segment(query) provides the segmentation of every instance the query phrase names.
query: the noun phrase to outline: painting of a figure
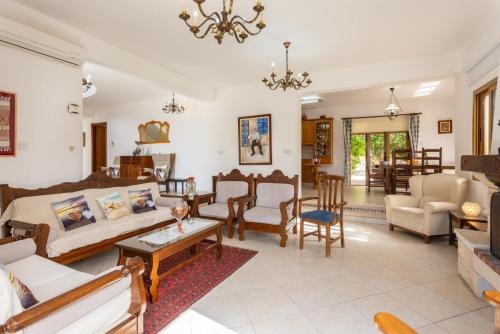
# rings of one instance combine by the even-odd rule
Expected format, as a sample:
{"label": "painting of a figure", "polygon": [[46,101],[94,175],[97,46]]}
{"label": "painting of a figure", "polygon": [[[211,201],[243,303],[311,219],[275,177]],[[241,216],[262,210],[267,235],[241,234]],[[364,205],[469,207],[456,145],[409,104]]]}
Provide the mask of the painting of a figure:
{"label": "painting of a figure", "polygon": [[239,165],[268,165],[272,164],[272,145],[271,122],[271,114],[266,114],[262,115],[240,117],[238,120],[239,140]]}

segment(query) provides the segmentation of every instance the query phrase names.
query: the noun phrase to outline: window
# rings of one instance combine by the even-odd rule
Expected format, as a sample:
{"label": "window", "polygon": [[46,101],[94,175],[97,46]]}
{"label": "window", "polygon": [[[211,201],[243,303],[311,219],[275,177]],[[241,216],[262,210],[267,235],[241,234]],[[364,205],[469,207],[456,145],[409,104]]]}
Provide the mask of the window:
{"label": "window", "polygon": [[497,79],[495,79],[474,92],[473,128],[473,154],[476,155],[490,154],[493,124],[493,118],[495,106],[495,100],[497,84]]}

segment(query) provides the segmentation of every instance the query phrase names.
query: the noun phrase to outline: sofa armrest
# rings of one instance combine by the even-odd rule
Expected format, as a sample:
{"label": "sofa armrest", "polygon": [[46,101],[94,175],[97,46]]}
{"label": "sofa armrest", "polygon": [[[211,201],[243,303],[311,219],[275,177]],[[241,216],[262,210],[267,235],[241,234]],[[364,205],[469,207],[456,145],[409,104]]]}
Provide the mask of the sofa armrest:
{"label": "sofa armrest", "polygon": [[[43,257],[47,257],[47,244],[49,240],[49,234],[53,240],[55,237],[51,231],[51,227],[47,224],[35,224],[13,220],[9,220],[6,224],[7,225],[14,230],[15,234],[14,235],[15,237],[19,236],[23,238],[33,238],[36,244],[36,254]],[[17,233],[18,230],[22,233]]]}
{"label": "sofa armrest", "polygon": [[[25,329],[29,329],[28,331],[54,332],[65,327],[79,318],[115,297],[127,289],[131,289],[131,304],[128,313],[138,316],[145,312],[146,303],[144,286],[141,276],[144,271],[144,263],[139,257],[129,260],[128,265],[116,269],[97,277],[97,278],[45,302],[36,305],[8,319],[4,325],[0,325],[0,332],[9,333],[13,333]],[[36,327],[40,327],[38,331]]]}
{"label": "sofa armrest", "polygon": [[449,211],[453,211],[458,209],[457,205],[455,203],[447,202],[429,202],[425,205],[424,209],[427,213],[428,212],[432,214],[437,213],[445,213]]}
{"label": "sofa armrest", "polygon": [[393,207],[417,207],[418,205],[418,199],[414,197],[410,196],[402,195],[386,195],[385,198],[386,205],[390,208]]}
{"label": "sofa armrest", "polygon": [[237,216],[239,220],[243,220],[243,216],[245,204],[246,205],[250,206],[248,207],[253,207],[257,198],[256,196],[243,196],[238,199],[238,209]]}
{"label": "sofa armrest", "polygon": [[[243,199],[249,195],[244,195],[242,196],[236,197],[232,197],[228,198],[227,202],[229,214],[229,217],[227,218],[234,218],[237,214],[239,211],[239,200],[242,199]],[[234,210],[234,205],[237,204],[238,204],[238,208],[236,212]],[[246,210],[245,209],[243,206],[242,211]]]}
{"label": "sofa armrest", "polygon": [[5,264],[11,263],[17,261],[35,254],[37,249],[37,246],[34,240],[30,238],[18,240],[0,245],[0,263]]}

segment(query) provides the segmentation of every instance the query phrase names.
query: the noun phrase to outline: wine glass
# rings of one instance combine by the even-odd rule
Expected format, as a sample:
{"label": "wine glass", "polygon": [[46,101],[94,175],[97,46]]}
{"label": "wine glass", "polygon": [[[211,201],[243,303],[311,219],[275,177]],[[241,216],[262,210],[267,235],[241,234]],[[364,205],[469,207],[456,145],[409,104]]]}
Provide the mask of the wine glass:
{"label": "wine glass", "polygon": [[181,229],[182,227],[182,218],[183,218],[187,215],[188,211],[188,206],[186,202],[182,201],[177,201],[179,202],[176,202],[172,205],[171,210],[172,215],[176,218],[178,228]]}

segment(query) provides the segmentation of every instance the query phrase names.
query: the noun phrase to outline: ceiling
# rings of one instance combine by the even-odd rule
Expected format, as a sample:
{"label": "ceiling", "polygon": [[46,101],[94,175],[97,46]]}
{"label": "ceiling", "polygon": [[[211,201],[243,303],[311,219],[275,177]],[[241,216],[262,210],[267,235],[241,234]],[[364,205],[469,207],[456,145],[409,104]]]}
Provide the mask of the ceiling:
{"label": "ceiling", "polygon": [[[415,58],[460,52],[468,39],[497,17],[500,11],[500,0],[317,0],[311,1],[289,0],[262,0],[265,6],[264,17],[268,26],[259,36],[250,38],[242,46],[227,37],[220,46],[211,36],[201,40],[195,39],[178,16],[182,0],[84,0],[16,0],[19,2],[147,59],[217,88],[260,79],[268,73],[271,62],[276,62],[279,68],[283,66],[284,54],[282,42],[289,39],[293,43],[290,52],[291,66],[297,71],[310,71],[313,81],[315,72],[395,61],[407,58]],[[243,16],[251,16],[254,0],[235,0],[235,11]],[[220,8],[221,0],[205,1],[208,10]],[[193,10],[193,2],[187,0]]]}
{"label": "ceiling", "polygon": [[171,92],[167,92],[163,89],[150,82],[110,68],[99,64],[91,63],[84,63],[83,70],[84,77],[91,74],[91,81],[95,84],[97,91],[95,95],[84,99],[84,106],[89,107],[98,107],[132,102],[170,96]]}
{"label": "ceiling", "polygon": [[387,103],[389,96],[389,88],[394,87],[396,95],[400,102],[410,101],[418,99],[422,100],[427,99],[438,99],[453,98],[455,95],[455,87],[454,80],[451,76],[450,78],[434,79],[422,81],[400,83],[389,86],[381,86],[322,94],[318,94],[322,101],[314,104],[305,104],[301,107],[305,110],[323,108],[333,105],[338,106],[381,104]]}

